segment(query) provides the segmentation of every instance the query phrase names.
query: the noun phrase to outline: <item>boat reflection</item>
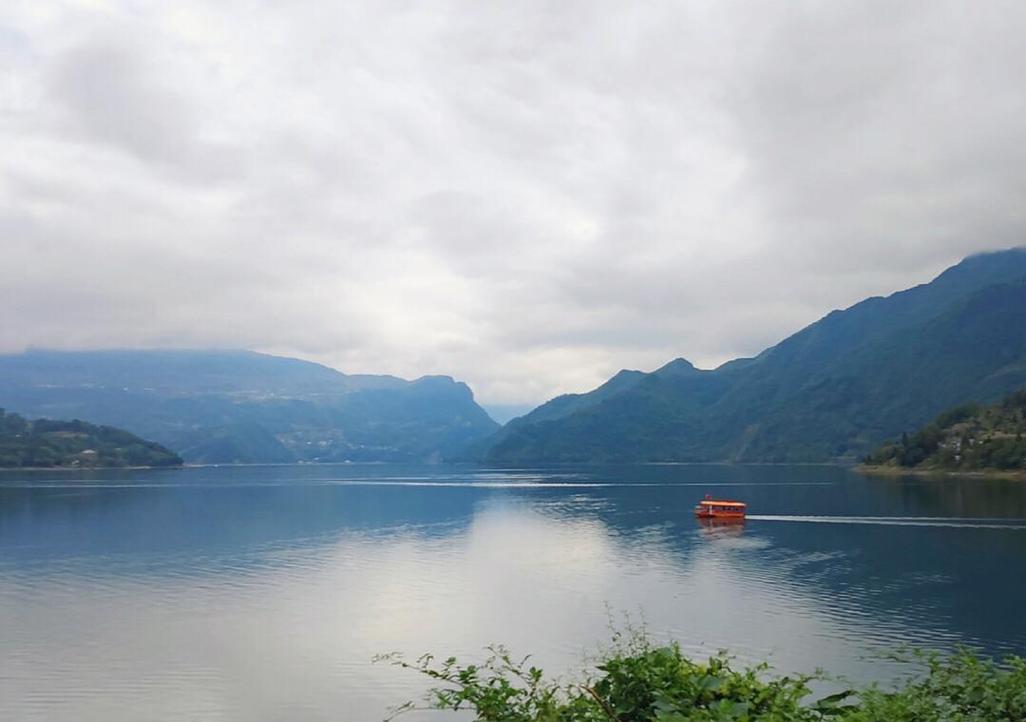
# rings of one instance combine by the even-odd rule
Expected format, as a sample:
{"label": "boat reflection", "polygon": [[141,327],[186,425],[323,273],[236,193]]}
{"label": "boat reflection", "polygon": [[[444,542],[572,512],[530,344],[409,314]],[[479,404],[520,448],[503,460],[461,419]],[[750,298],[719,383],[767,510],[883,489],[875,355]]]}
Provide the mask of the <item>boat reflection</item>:
{"label": "boat reflection", "polygon": [[704,536],[708,538],[734,538],[739,537],[744,533],[745,523],[744,518],[697,518],[696,520],[702,530]]}

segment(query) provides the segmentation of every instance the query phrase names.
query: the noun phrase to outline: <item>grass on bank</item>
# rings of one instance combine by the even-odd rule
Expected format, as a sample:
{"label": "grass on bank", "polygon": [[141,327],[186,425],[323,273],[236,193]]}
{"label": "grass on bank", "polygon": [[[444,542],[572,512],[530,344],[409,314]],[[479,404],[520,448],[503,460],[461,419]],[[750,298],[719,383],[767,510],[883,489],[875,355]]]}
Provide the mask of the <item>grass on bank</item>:
{"label": "grass on bank", "polygon": [[894,690],[871,685],[814,699],[809,683],[827,678],[822,675],[772,676],[767,665],[738,668],[723,654],[698,662],[685,657],[678,645],[658,646],[641,637],[614,641],[613,649],[579,683],[553,681],[526,659],[516,660],[502,648],[491,648],[489,657],[480,664],[461,665],[454,657],[440,662],[429,654],[410,664],[393,655],[383,658],[400,667],[416,671],[430,678],[435,685],[421,705],[410,702],[395,709],[393,716],[414,709],[473,712],[477,721],[492,722],[819,722],[826,720],[849,722],[1023,722],[1026,718],[1026,660],[1012,656],[999,665],[963,650],[949,657],[918,655],[924,671]]}

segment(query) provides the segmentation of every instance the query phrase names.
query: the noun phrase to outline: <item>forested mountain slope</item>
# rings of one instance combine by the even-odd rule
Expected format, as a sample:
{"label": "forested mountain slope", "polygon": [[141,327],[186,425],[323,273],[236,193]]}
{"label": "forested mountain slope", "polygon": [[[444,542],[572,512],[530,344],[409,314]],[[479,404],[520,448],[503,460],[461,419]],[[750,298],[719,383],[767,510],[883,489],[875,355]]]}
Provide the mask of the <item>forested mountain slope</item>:
{"label": "forested mountain slope", "polygon": [[912,435],[902,434],[900,440],[887,444],[870,455],[865,460],[868,465],[901,469],[960,471],[1000,470],[1005,471],[1026,471],[1026,388],[993,405],[966,404],[943,413],[934,421]]}
{"label": "forested mountain slope", "polygon": [[123,430],[107,426],[98,426],[79,421],[29,420],[0,408],[0,468],[41,467],[88,468],[138,466],[175,466],[183,464],[178,455],[158,444],[144,440]]}
{"label": "forested mountain slope", "polygon": [[481,447],[484,458],[493,463],[636,461],[739,461],[802,462],[860,458],[887,438],[922,425],[944,409],[968,401],[993,401],[1026,383],[1026,249],[972,256],[929,283],[882,298],[873,298],[827,316],[751,359],[740,359],[710,371],[697,370],[681,358],[652,373],[622,372],[594,392],[557,398],[505,427]]}

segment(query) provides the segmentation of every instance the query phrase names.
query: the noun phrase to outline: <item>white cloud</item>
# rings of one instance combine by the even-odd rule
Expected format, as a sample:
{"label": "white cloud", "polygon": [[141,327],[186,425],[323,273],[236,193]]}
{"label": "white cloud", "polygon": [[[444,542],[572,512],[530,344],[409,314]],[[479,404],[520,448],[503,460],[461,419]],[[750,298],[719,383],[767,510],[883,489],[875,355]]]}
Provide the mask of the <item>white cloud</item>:
{"label": "white cloud", "polygon": [[578,2],[487,5],[459,0],[432,3],[44,2],[8,2],[0,13],[0,148],[0,348],[182,345],[243,346],[300,355],[353,372],[448,373],[468,381],[486,403],[519,403],[592,387],[621,367],[653,368],[680,354],[706,366],[760,349],[838,306],[920,282],[971,251],[1022,243],[1026,91],[1017,69],[1026,66],[1026,11],[1017,3],[644,3]]}

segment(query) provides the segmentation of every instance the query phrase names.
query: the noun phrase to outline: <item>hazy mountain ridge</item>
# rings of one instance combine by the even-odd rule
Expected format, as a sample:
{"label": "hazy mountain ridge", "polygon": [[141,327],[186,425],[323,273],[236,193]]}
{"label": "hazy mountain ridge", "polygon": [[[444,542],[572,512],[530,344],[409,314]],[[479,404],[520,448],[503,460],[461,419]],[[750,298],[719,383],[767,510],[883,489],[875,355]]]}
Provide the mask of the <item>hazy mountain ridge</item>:
{"label": "hazy mountain ridge", "polygon": [[441,457],[493,432],[498,426],[475,401],[468,386],[445,376],[426,376],[411,382],[391,376],[348,375],[315,363],[245,351],[127,350],[82,352],[33,351],[0,357],[0,403],[26,414],[51,418],[82,418],[125,428],[169,446],[192,463],[282,463],[300,461],[388,460],[421,460]]}
{"label": "hazy mountain ridge", "polygon": [[944,409],[969,400],[991,401],[1026,383],[1026,248],[971,257],[941,274],[934,281],[884,298],[874,297],[827,316],[752,358],[730,362],[712,371],[699,371],[681,359],[651,373],[621,372],[593,392],[557,398],[509,424],[480,447],[490,463],[621,461],[818,461],[859,458],[887,438],[918,427]]}

